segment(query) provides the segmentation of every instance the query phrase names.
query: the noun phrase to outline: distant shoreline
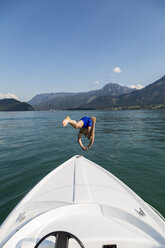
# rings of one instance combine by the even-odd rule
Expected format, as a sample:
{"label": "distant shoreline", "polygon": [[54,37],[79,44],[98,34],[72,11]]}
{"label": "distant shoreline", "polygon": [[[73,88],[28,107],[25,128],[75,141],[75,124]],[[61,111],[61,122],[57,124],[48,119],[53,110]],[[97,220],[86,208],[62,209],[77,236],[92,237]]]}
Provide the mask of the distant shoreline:
{"label": "distant shoreline", "polygon": [[127,107],[125,106],[115,107],[104,108],[100,109],[102,108],[91,109],[93,108],[89,109],[78,109],[80,108],[74,109],[35,109],[27,111],[28,110],[0,110],[0,112],[28,112],[39,111],[37,112],[44,111],[54,112],[57,111],[115,111],[132,110],[161,110],[165,109],[165,105],[161,104],[163,105],[157,105],[141,106],[127,106]]}
{"label": "distant shoreline", "polygon": [[98,109],[100,108],[92,109],[93,108],[89,109],[84,109],[86,108],[82,109],[79,108],[75,109],[72,108],[68,109],[41,109],[43,110],[39,109],[35,109],[35,111],[48,111],[52,112],[57,111],[112,111],[129,110],[160,110],[165,109],[165,105],[150,105],[148,106],[130,106],[126,107],[126,106],[117,107],[113,107]]}

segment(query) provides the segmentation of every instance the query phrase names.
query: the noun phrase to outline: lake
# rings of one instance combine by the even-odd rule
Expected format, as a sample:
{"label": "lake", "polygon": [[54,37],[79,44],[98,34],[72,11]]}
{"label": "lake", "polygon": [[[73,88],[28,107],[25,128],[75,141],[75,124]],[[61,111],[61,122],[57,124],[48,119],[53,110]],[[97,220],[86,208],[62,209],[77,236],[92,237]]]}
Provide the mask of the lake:
{"label": "lake", "polygon": [[[126,184],[142,198],[165,216],[165,110],[160,110],[148,111],[139,110],[135,111],[76,111],[14,112],[0,112],[0,224],[15,206],[30,189],[49,172],[76,154],[80,154],[105,168],[116,176]],[[76,130],[69,125],[64,128],[61,121],[68,115],[73,119],[78,120],[85,116],[96,116],[97,120],[96,125],[96,135],[94,145],[88,151],[83,151],[79,146],[77,142],[77,136],[78,130]],[[83,142],[86,143],[84,136]]]}

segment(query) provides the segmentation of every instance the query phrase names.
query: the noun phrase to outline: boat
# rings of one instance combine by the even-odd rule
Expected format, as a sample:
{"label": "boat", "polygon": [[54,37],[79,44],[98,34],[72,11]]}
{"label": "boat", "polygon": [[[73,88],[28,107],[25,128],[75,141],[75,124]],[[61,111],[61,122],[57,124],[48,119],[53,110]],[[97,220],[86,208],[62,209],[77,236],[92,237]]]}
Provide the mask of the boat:
{"label": "boat", "polygon": [[95,163],[80,155],[76,155],[52,171],[37,184],[20,202],[13,210],[2,224],[0,228],[0,247],[3,248],[96,248],[161,248],[165,247],[165,222],[163,217],[152,207],[143,200],[127,186],[112,174]]}

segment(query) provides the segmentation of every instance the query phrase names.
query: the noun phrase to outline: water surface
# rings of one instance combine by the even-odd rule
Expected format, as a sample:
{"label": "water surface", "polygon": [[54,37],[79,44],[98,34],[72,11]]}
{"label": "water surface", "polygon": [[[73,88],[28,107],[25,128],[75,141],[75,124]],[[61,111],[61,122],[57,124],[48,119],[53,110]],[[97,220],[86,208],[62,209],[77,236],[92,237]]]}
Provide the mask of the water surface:
{"label": "water surface", "polygon": [[[100,165],[112,173],[119,178],[147,202],[149,203],[165,216],[165,110],[149,111],[138,110],[138,111],[61,111],[35,112],[0,112],[0,224],[13,208],[32,187],[48,173],[62,163],[78,153]],[[77,135],[78,131],[69,126],[62,128],[62,121],[68,114],[73,119],[78,120],[85,116],[96,116],[97,120],[96,127],[96,135],[95,142],[92,148],[86,151],[82,150],[77,143]]]}

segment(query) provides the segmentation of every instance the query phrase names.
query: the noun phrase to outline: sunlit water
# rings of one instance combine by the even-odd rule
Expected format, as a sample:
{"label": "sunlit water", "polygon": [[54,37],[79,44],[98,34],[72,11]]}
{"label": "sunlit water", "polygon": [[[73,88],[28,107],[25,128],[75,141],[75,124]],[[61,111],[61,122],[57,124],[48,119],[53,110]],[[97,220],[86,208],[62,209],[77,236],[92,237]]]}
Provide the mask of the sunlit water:
{"label": "sunlit water", "polygon": [[[13,208],[30,189],[41,179],[48,173],[62,163],[78,153],[100,165],[112,173],[120,179],[132,189],[141,197],[157,209],[161,214],[165,215],[165,110],[155,111],[143,111],[139,110],[137,111],[77,111],[28,112],[0,112],[0,224]],[[73,119],[79,120],[82,116],[97,116],[95,143],[92,148],[86,151],[82,150],[77,143],[77,135],[78,131],[69,126],[62,128],[62,121],[68,114]]]}

